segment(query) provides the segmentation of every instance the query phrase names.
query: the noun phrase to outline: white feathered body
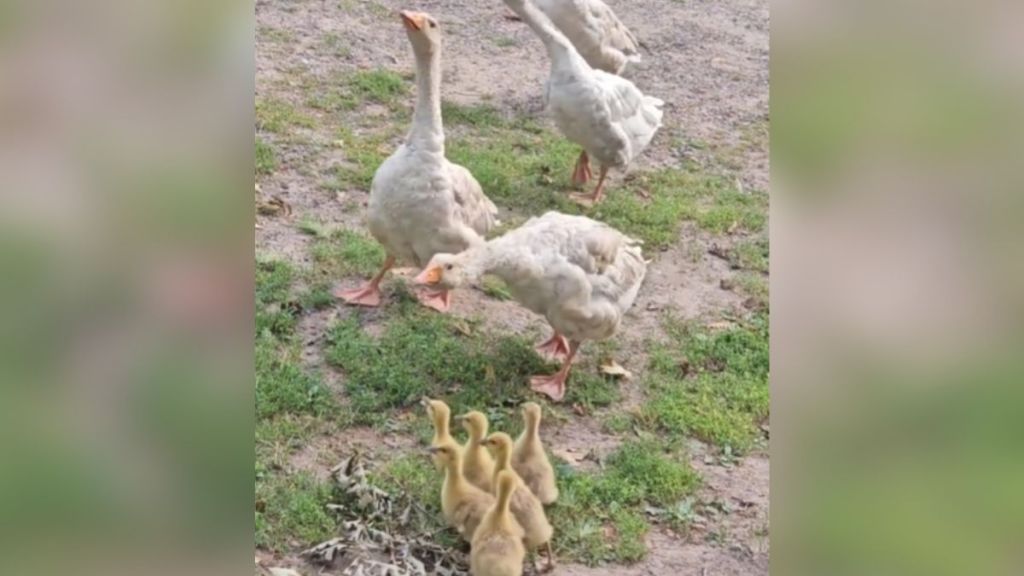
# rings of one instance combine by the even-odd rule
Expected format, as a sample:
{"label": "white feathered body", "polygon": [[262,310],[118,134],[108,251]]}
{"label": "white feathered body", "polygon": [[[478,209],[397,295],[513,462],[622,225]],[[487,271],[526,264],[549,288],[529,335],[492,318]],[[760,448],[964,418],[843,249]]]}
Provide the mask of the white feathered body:
{"label": "white feathered body", "polygon": [[536,0],[537,7],[548,16],[558,29],[569,39],[580,54],[592,68],[601,70],[614,74],[620,74],[628,64],[640,61],[639,44],[635,36],[619,19],[609,6],[600,0]]}
{"label": "white feathered body", "polygon": [[368,209],[368,225],[373,236],[398,260],[422,267],[437,253],[457,253],[483,242],[482,237],[495,225],[497,208],[483,193],[479,184],[466,169],[445,159],[442,147],[421,148],[406,142],[378,168],[372,183]]}
{"label": "white feathered body", "polygon": [[632,306],[646,273],[646,265],[638,242],[604,224],[585,217],[549,212],[489,242],[481,249],[485,255],[486,271],[503,279],[515,299],[530,310],[543,315],[556,330],[574,341],[610,338],[617,330],[624,314]]}
{"label": "white feathered body", "polygon": [[547,85],[547,107],[557,126],[568,139],[578,144],[603,166],[621,168],[626,166],[645,149],[661,125],[663,103],[660,99],[643,95],[630,80],[599,70],[583,69],[578,66],[555,64]]}

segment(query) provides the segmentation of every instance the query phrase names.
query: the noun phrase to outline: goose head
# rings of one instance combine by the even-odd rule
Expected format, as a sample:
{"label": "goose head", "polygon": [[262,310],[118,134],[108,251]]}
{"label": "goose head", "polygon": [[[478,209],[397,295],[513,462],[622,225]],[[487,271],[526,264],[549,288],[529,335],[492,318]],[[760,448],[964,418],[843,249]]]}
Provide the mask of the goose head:
{"label": "goose head", "polygon": [[417,55],[428,55],[436,51],[441,42],[441,34],[439,25],[436,19],[424,12],[400,11],[399,15],[403,23],[412,46]]}
{"label": "goose head", "polygon": [[424,269],[414,279],[414,283],[421,285],[428,285],[440,289],[451,289],[474,283],[477,275],[467,268],[464,253],[458,254],[435,254]]}

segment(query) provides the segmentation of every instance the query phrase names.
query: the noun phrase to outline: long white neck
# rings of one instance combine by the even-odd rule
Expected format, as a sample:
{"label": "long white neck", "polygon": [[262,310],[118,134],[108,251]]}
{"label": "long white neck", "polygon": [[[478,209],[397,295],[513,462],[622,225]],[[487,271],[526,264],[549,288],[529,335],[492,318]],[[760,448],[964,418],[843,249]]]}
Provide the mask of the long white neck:
{"label": "long white neck", "polygon": [[465,272],[471,283],[479,282],[483,275],[492,274],[508,282],[524,272],[524,263],[521,248],[512,243],[516,240],[503,237],[499,237],[470,248],[458,255],[462,260]]}
{"label": "long white neck", "polygon": [[551,20],[529,0],[505,0],[506,4],[531,28],[544,44],[553,65],[586,64],[567,37],[558,30]]}
{"label": "long white neck", "polygon": [[417,96],[412,126],[407,142],[416,148],[444,153],[444,133],[442,124],[440,86],[441,79],[440,52],[440,45],[435,45],[429,53],[423,53],[414,50],[417,65],[416,72]]}

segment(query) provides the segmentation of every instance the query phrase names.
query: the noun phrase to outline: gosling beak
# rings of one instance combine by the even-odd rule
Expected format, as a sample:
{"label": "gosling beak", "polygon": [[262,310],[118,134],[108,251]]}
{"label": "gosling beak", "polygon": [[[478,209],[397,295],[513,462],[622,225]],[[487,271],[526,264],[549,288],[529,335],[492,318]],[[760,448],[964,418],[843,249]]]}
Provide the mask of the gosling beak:
{"label": "gosling beak", "polygon": [[435,454],[439,452],[439,447],[432,446],[427,448],[427,452],[431,454]]}
{"label": "gosling beak", "polygon": [[442,273],[441,267],[437,266],[429,267],[425,269],[413,279],[415,284],[424,285],[433,285],[439,283],[441,279]]}
{"label": "gosling beak", "polygon": [[409,30],[418,31],[422,29],[424,25],[424,18],[422,14],[408,11],[400,11],[400,16],[404,24]]}
{"label": "gosling beak", "polygon": [[454,421],[459,422],[461,422],[467,419],[467,415],[457,415],[453,417]]}
{"label": "gosling beak", "polygon": [[428,397],[423,397],[420,402],[421,406],[425,407],[429,406],[430,398]]}

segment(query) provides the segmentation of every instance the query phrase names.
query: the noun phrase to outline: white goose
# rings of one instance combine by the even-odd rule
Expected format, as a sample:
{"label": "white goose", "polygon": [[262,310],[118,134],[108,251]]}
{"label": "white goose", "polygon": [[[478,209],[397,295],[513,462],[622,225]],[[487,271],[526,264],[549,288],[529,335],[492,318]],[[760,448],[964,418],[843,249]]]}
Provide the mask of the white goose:
{"label": "white goose", "polygon": [[[368,225],[373,236],[386,248],[387,257],[382,268],[366,285],[356,289],[336,291],[335,295],[350,304],[372,306],[380,305],[379,284],[387,271],[399,260],[421,267],[436,253],[457,253],[483,242],[482,236],[496,223],[497,208],[484,194],[478,182],[464,167],[449,162],[445,157],[440,95],[441,69],[441,34],[437,21],[428,14],[402,11],[401,16],[416,59],[417,98],[412,127],[406,141],[377,169],[372,183],[368,208]],[[450,306],[450,294],[443,290],[438,292],[425,292],[416,295],[422,304],[444,313]]]}
{"label": "white goose", "polygon": [[483,274],[494,274],[505,282],[514,298],[527,308],[546,317],[555,331],[550,340],[538,346],[539,351],[565,357],[561,369],[553,375],[534,376],[530,381],[533,389],[559,401],[565,396],[565,385],[573,359],[583,340],[604,340],[615,334],[626,311],[632,306],[646,273],[646,264],[637,241],[604,224],[585,217],[548,212],[501,236],[459,254],[436,254],[416,279],[417,283],[448,289],[479,282]]}
{"label": "white goose", "polygon": [[600,0],[536,0],[536,5],[573,44],[576,49],[592,68],[599,69],[614,74],[621,74],[628,64],[640,62],[639,43],[636,37],[619,19],[612,9]]}
{"label": "white goose", "polygon": [[530,0],[503,0],[507,5],[532,28],[545,45],[552,64],[545,95],[547,106],[557,125],[566,137],[583,148],[571,178],[576,185],[590,180],[589,156],[593,156],[600,165],[600,175],[592,195],[573,195],[578,202],[589,205],[600,201],[607,172],[611,167],[624,168],[645,149],[661,125],[663,102],[659,99],[643,95],[633,83],[616,75],[591,68],[570,42]]}

